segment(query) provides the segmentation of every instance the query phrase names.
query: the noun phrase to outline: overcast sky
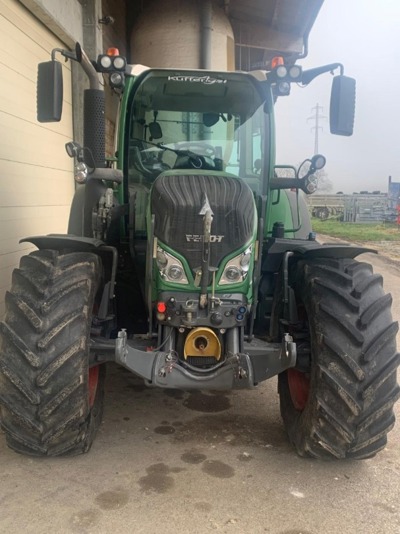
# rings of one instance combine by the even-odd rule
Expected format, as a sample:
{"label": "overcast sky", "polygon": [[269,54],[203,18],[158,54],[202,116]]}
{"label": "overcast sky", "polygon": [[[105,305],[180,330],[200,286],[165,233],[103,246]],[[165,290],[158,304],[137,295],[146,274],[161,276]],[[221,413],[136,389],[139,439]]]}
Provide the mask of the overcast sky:
{"label": "overcast sky", "polygon": [[[356,116],[353,137],[343,137],[330,134],[328,120],[321,121],[324,130],[319,132],[319,152],[327,157],[326,171],[336,193],[340,190],[346,193],[363,190],[376,190],[387,191],[388,175],[395,181],[400,182],[400,0],[326,0],[310,33],[308,57],[301,62],[304,69],[335,62],[344,63],[345,74],[357,79]],[[293,85],[291,96],[279,98],[276,110],[277,134],[277,163],[297,164],[314,153],[314,142],[313,121],[306,121],[316,113],[311,109],[318,104],[323,107],[323,115],[329,116],[329,106],[331,75],[325,74],[315,80],[305,89]]]}

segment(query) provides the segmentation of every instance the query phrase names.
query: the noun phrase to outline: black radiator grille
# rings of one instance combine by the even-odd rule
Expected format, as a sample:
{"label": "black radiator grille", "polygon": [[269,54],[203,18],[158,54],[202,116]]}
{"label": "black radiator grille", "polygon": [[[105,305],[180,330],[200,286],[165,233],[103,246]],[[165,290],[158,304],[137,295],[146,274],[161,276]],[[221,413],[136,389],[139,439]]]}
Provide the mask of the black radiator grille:
{"label": "black radiator grille", "polygon": [[188,356],[187,359],[188,363],[193,366],[199,367],[208,366],[213,366],[219,363],[217,359],[215,357],[209,356],[211,357],[199,356],[200,357],[192,356]]}
{"label": "black radiator grille", "polygon": [[152,189],[151,206],[152,212],[155,216],[155,236],[160,240],[184,256],[194,270],[201,265],[202,254],[203,216],[199,214],[207,198],[213,212],[213,220],[211,228],[212,241],[210,255],[210,265],[216,268],[225,256],[250,240],[253,234],[255,205],[252,191],[244,182],[239,179],[226,176],[188,175],[167,175],[158,177]]}

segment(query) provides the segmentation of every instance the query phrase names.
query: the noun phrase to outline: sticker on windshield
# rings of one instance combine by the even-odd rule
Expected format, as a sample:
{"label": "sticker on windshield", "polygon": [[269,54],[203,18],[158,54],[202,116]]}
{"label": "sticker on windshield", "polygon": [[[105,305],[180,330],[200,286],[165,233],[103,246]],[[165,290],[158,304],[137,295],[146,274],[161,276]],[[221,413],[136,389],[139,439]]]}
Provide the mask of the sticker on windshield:
{"label": "sticker on windshield", "polygon": [[175,76],[168,76],[169,81],[187,82],[194,83],[200,83],[208,85],[217,84],[223,84],[227,83],[227,79],[221,79],[213,78],[209,76],[191,76],[177,75]]}

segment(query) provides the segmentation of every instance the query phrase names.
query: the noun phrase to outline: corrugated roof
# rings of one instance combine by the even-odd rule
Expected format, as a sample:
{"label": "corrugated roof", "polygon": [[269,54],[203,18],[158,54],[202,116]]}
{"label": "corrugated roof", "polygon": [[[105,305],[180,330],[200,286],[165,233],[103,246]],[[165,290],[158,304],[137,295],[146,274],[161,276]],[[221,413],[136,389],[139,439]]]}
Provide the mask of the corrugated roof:
{"label": "corrugated roof", "polygon": [[307,45],[308,35],[322,5],[324,0],[220,0],[220,4],[225,10],[232,24],[235,34],[235,41],[238,46],[257,48],[264,50],[264,57],[265,63],[279,52],[283,55],[295,58],[303,52]]}

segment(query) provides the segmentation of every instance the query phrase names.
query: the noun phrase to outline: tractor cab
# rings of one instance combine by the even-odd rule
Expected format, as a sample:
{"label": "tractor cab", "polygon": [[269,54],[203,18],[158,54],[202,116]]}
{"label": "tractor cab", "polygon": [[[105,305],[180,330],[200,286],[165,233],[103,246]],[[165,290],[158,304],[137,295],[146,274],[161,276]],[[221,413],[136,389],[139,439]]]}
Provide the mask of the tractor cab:
{"label": "tractor cab", "polygon": [[244,73],[200,73],[196,71],[181,72],[158,70],[149,72],[136,82],[128,102],[126,131],[128,146],[127,170],[130,184],[152,182],[161,172],[174,169],[222,171],[244,179],[254,191],[259,191],[263,178],[256,161],[263,157],[266,140],[265,113],[265,94],[252,76]]}
{"label": "tractor cab", "polygon": [[130,195],[136,195],[135,228],[138,235],[146,231],[145,214],[150,189],[159,175],[191,175],[195,174],[229,176],[241,180],[256,193],[262,192],[266,178],[263,169],[268,167],[263,161],[270,152],[264,148],[269,146],[266,93],[251,75],[243,73],[231,73],[188,71],[182,72],[162,70],[150,70],[134,80],[127,78],[128,90],[126,120],[124,135],[125,147],[124,170]]}

